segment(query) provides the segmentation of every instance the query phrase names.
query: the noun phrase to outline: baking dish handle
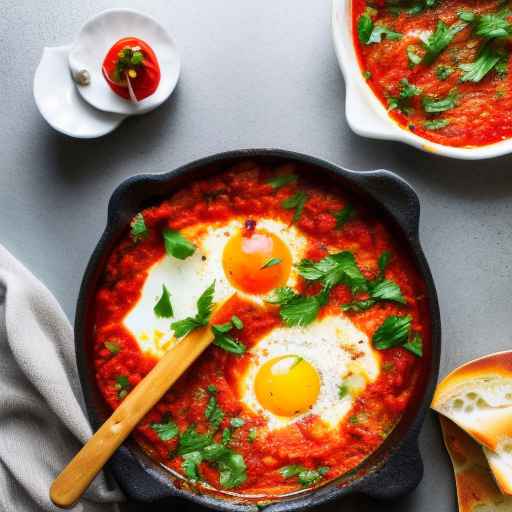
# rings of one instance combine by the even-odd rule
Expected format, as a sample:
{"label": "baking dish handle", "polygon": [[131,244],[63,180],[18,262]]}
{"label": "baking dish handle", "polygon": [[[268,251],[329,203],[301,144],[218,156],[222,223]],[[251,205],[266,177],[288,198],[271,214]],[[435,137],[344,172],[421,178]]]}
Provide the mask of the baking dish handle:
{"label": "baking dish handle", "polygon": [[395,174],[389,171],[381,169],[367,172],[354,172],[353,178],[374,198],[385,206],[396,219],[409,237],[414,238],[418,238],[419,227],[420,203],[418,197],[412,187],[404,180]]}
{"label": "baking dish handle", "polygon": [[360,484],[356,486],[357,491],[369,497],[381,500],[392,500],[406,495],[414,490],[422,479],[424,470],[416,436],[412,436],[391,456],[383,467],[370,474],[362,480]]}

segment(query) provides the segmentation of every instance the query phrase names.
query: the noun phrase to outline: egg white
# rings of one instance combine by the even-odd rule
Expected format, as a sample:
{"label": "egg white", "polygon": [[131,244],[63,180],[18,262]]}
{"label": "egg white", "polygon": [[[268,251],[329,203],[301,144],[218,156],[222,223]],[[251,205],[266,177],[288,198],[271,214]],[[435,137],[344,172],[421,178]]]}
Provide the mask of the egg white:
{"label": "egg white", "polygon": [[[197,314],[196,303],[200,295],[215,281],[215,302],[228,298],[235,290],[241,296],[258,303],[263,303],[264,296],[247,294],[234,289],[223,271],[222,258],[226,242],[243,227],[243,219],[235,219],[223,224],[198,224],[182,230],[182,234],[196,245],[197,249],[191,257],[181,260],[165,255],[149,269],[139,300],[123,320],[124,327],[134,336],[142,352],[161,358],[170,346],[173,338],[170,326],[172,322]],[[288,246],[294,265],[302,259],[306,249],[307,241],[294,226],[290,226],[280,221],[269,219],[259,219],[257,223],[257,229],[261,228],[278,236]],[[173,318],[157,318],[153,309],[162,294],[162,284],[169,290],[174,315]],[[295,288],[298,276],[293,266],[286,285]]]}
{"label": "egg white", "polygon": [[[252,359],[241,383],[239,391],[243,403],[254,412],[266,418],[269,430],[281,428],[299,420],[309,414],[317,415],[331,428],[336,427],[351,409],[355,396],[352,392],[339,399],[339,387],[345,379],[353,379],[355,375],[363,383],[362,387],[376,379],[380,370],[380,359],[378,354],[374,351],[366,334],[357,329],[346,316],[329,316],[304,327],[285,327],[274,329],[249,350]],[[269,360],[284,355],[296,355],[301,357],[315,368],[319,374],[321,382],[319,394],[315,403],[308,412],[291,418],[278,416],[265,409],[259,402],[254,391],[255,378],[261,366]]]}

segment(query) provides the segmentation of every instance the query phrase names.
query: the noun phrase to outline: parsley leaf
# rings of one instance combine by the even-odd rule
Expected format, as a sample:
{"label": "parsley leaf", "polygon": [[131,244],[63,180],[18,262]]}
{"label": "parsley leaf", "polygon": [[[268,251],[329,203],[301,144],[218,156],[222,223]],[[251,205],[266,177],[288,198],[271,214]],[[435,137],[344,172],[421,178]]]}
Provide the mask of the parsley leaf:
{"label": "parsley leaf", "polygon": [[187,317],[186,319],[172,323],[171,326],[176,337],[179,338],[185,336],[193,330],[199,327],[207,325],[210,318],[213,306],[213,297],[215,289],[215,280],[199,298],[197,302],[197,313],[195,317]]}
{"label": "parsley leaf", "polygon": [[346,223],[353,215],[354,211],[353,207],[349,204],[346,205],[346,206],[339,211],[333,214],[336,220],[336,224],[335,229],[339,229],[346,224]]}
{"label": "parsley leaf", "polygon": [[119,399],[123,399],[128,393],[131,388],[131,386],[129,382],[128,377],[123,375],[118,375],[115,379],[116,382],[115,387],[117,390],[117,396]]}
{"label": "parsley leaf", "polygon": [[212,438],[210,434],[201,434],[197,432],[195,426],[189,426],[185,432],[180,436],[180,442],[178,450],[178,455],[184,455],[192,452],[201,450],[207,446],[212,443]]}
{"label": "parsley leaf", "polygon": [[221,486],[227,489],[237,487],[243,483],[247,479],[246,470],[246,466],[242,455],[232,452],[229,455],[225,456],[218,461],[217,464],[220,474],[219,479]]}
{"label": "parsley leaf", "polygon": [[324,466],[320,467],[317,469],[307,469],[300,465],[291,465],[283,467],[279,470],[284,479],[288,479],[293,477],[298,476],[298,480],[301,485],[305,486],[309,486],[314,484],[324,476],[328,472],[329,468]]}
{"label": "parsley leaf", "polygon": [[449,121],[445,119],[434,119],[432,120],[428,120],[423,123],[423,125],[426,129],[434,131],[437,130],[444,128],[449,125]]}
{"label": "parsley leaf", "polygon": [[411,99],[418,96],[422,93],[422,89],[412,84],[410,84],[408,80],[404,78],[399,81],[400,88],[400,92],[398,97],[394,97],[392,96],[388,98],[388,108],[390,111],[396,109],[400,110],[403,114],[408,114],[411,108]]}
{"label": "parsley leaf", "polygon": [[501,11],[502,12],[481,15],[476,17],[474,31],[475,35],[485,38],[490,39],[502,37],[508,37],[512,32],[512,27],[507,18],[509,17],[511,13],[507,8]]}
{"label": "parsley leaf", "polygon": [[283,288],[278,288],[273,291],[272,295],[266,298],[265,301],[272,304],[283,304],[289,302],[295,298],[296,296],[295,292],[291,288],[287,287],[281,287]]}
{"label": "parsley leaf", "polygon": [[179,434],[179,430],[176,424],[169,419],[164,423],[151,423],[150,427],[153,431],[157,433],[159,438],[163,441],[168,441],[174,438]]}
{"label": "parsley leaf", "polygon": [[367,45],[374,43],[381,43],[383,36],[390,40],[396,41],[402,39],[402,34],[394,31],[384,26],[380,25],[374,25],[374,26],[368,40]]}
{"label": "parsley leaf", "polygon": [[212,326],[212,330],[215,336],[213,344],[223,349],[228,352],[238,355],[240,355],[244,353],[246,349],[245,345],[226,334],[231,331],[234,327],[238,329],[243,328],[243,324],[239,318],[235,316],[233,316],[230,322],[223,324],[217,324]]}
{"label": "parsley leaf", "polygon": [[105,341],[104,344],[105,348],[111,353],[115,355],[119,353],[121,349],[119,345],[116,343],[112,341]]}
{"label": "parsley leaf", "polygon": [[288,184],[296,182],[298,178],[292,174],[284,174],[282,175],[278,175],[267,180],[266,183],[270,185],[275,190],[280,188]]}
{"label": "parsley leaf", "polygon": [[306,470],[299,473],[298,478],[300,484],[304,486],[310,486],[316,483],[329,471],[329,467],[320,467],[316,470]]}
{"label": "parsley leaf", "polygon": [[243,418],[232,418],[230,421],[230,425],[234,428],[238,428],[242,427],[245,423],[245,420],[241,419]]}
{"label": "parsley leaf", "polygon": [[426,113],[438,113],[446,111],[455,107],[458,97],[458,93],[456,89],[453,89],[446,98],[442,99],[437,99],[430,97],[424,97],[422,101],[423,107]]}
{"label": "parsley leaf", "polygon": [[210,396],[207,406],[205,410],[205,416],[209,421],[214,432],[218,429],[224,417],[224,413],[218,405],[217,400],[215,396]]}
{"label": "parsley leaf", "polygon": [[146,226],[144,218],[142,213],[137,213],[133,218],[130,224],[130,230],[132,239],[134,242],[138,242],[148,236],[149,232]]}
{"label": "parsley leaf", "polygon": [[401,346],[418,357],[422,356],[422,337],[417,333],[410,340],[411,332],[411,316],[405,316],[401,317],[397,316],[389,316],[375,332],[372,339],[375,348],[379,350],[383,350],[394,347]]}
{"label": "parsley leaf", "polygon": [[417,65],[421,63],[422,59],[422,57],[416,53],[416,49],[413,45],[409,45],[407,48],[407,54],[409,66],[409,68],[413,68]]}
{"label": "parsley leaf", "polygon": [[255,427],[251,427],[253,428],[250,428],[248,434],[247,439],[249,443],[253,443],[256,439],[257,435],[257,430]]}
{"label": "parsley leaf", "polygon": [[407,342],[403,345],[403,348],[409,351],[418,357],[422,357],[423,353],[422,340],[421,336],[417,333],[413,338],[413,339]]}
{"label": "parsley leaf", "polygon": [[455,71],[453,67],[445,65],[438,65],[436,69],[436,74],[437,78],[444,81],[445,80]]}
{"label": "parsley leaf", "polygon": [[282,263],[282,259],[278,258],[270,258],[261,266],[260,270],[281,264]]}
{"label": "parsley leaf", "polygon": [[398,346],[407,342],[410,333],[412,317],[408,315],[409,316],[388,316],[374,334],[372,339],[375,349],[382,350]]}
{"label": "parsley leaf", "polygon": [[167,228],[163,232],[164,241],[166,252],[169,255],[179,259],[183,260],[191,256],[195,252],[196,248],[189,240],[182,236],[180,232]]}
{"label": "parsley leaf", "polygon": [[340,384],[338,387],[338,395],[340,399],[343,399],[349,392],[348,386],[344,384]]}
{"label": "parsley leaf", "polygon": [[345,311],[360,312],[368,309],[375,305],[376,301],[372,299],[364,299],[366,300],[355,301],[341,306],[344,312]]}
{"label": "parsley leaf", "polygon": [[352,253],[348,251],[344,251],[339,253],[331,254],[318,262],[314,262],[305,258],[298,264],[298,272],[304,279],[314,281],[321,281],[326,289],[330,289],[334,286],[341,283],[350,287],[353,293],[366,290],[367,286],[366,280],[359,269]]}
{"label": "parsley leaf", "polygon": [[373,30],[374,25],[373,21],[371,17],[368,13],[363,13],[358,20],[357,28],[359,40],[364,44],[368,44],[371,35]]}
{"label": "parsley leaf", "polygon": [[372,287],[370,293],[370,297],[378,301],[386,300],[396,302],[401,304],[405,304],[406,302],[401,292],[400,288],[394,281],[388,280],[384,280]]}
{"label": "parsley leaf", "polygon": [[162,285],[162,293],[161,297],[157,303],[154,307],[154,312],[157,317],[169,318],[173,316],[173,310],[172,305],[170,299],[170,295],[165,285]]}
{"label": "parsley leaf", "polygon": [[231,319],[231,323],[234,325],[232,326],[238,330],[242,330],[244,326],[244,325],[242,321],[238,316],[234,315],[233,315]]}
{"label": "parsley leaf", "polygon": [[200,477],[198,469],[199,464],[202,462],[202,456],[201,452],[197,451],[192,451],[194,452],[187,453],[183,455],[183,459],[182,468],[186,476],[190,479],[194,481],[200,480]]}
{"label": "parsley leaf", "polygon": [[289,197],[282,202],[282,207],[286,209],[296,209],[292,218],[292,223],[296,223],[300,218],[306,202],[308,198],[305,192],[300,191],[293,195]]}
{"label": "parsley leaf", "polygon": [[430,65],[451,42],[457,33],[464,29],[467,25],[466,23],[458,22],[449,27],[442,21],[438,21],[435,31],[430,36],[424,44],[426,51],[422,61],[425,64]]}
{"label": "parsley leaf", "polygon": [[487,42],[482,48],[476,60],[472,63],[464,64],[460,64],[459,68],[465,72],[460,78],[461,82],[479,82],[494,68],[503,60],[507,58],[507,54],[504,50],[496,48]]}

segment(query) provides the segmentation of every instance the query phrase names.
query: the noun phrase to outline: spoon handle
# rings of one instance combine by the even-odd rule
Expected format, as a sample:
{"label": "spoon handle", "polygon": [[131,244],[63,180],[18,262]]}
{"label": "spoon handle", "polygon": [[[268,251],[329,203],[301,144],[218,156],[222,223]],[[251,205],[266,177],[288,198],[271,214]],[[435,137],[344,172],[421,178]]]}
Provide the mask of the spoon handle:
{"label": "spoon handle", "polygon": [[209,325],[193,331],[169,350],[155,366],[126,397],[120,405],[55,479],[50,489],[50,498],[55,505],[66,508],[74,504],[81,496],[115,451],[129,435],[136,426],[174,383],[189,367],[215,338]]}

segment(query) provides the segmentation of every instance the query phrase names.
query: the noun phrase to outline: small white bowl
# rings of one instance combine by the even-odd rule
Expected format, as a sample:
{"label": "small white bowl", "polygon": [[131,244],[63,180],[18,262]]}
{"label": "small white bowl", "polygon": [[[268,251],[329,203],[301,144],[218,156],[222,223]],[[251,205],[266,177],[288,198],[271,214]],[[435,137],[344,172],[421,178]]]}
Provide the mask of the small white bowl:
{"label": "small white bowl", "polygon": [[512,138],[484,146],[464,148],[441,145],[427,140],[403,128],[390,117],[386,109],[373,92],[362,75],[353,40],[351,0],[333,0],[332,9],[332,32],[335,50],[339,64],[345,80],[346,88],[346,118],[351,129],[359,135],[370,138],[398,141],[403,142],[427,152],[453,158],[471,160],[490,158],[501,156],[512,152]]}
{"label": "small white bowl", "polygon": [[[77,85],[78,91],[86,101],[99,110],[128,115],[137,115],[146,113],[158,107],[171,95],[177,83],[180,72],[180,58],[173,38],[154,18],[131,9],[109,9],[98,14],[86,22],[81,29],[69,54],[69,65],[73,75],[84,69],[88,71],[91,79],[88,85]],[[107,53],[118,40],[132,36],[143,40],[154,50],[160,66],[161,78],[157,89],[154,94],[138,102],[133,102],[120,97],[111,90],[102,73],[102,64]]]}
{"label": "small white bowl", "polygon": [[68,56],[71,45],[56,47],[47,47],[43,49],[43,54],[35,73],[33,85],[33,93],[37,107],[45,120],[56,130],[74,138],[90,139],[99,137],[111,132],[125,119],[125,115],[116,114],[100,111],[92,107],[82,99],[78,93],[74,82],[71,76],[68,63]]}

